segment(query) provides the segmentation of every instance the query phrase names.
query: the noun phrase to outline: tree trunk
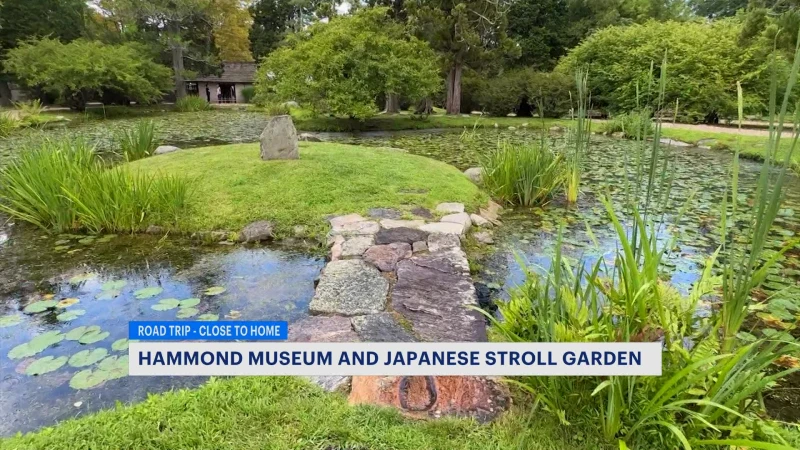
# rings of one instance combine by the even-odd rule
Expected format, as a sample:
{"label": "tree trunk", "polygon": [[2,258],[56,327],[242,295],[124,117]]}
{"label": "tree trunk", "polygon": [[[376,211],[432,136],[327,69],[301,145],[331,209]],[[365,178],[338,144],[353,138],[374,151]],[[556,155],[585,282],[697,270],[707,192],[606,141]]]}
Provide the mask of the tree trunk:
{"label": "tree trunk", "polygon": [[461,81],[462,67],[461,63],[454,63],[449,72],[447,78],[447,83],[446,110],[447,114],[460,114],[461,102]]}
{"label": "tree trunk", "polygon": [[422,114],[427,115],[431,114],[432,110],[432,106],[433,104],[431,98],[425,98],[419,102],[415,111],[415,114]]}
{"label": "tree trunk", "polygon": [[186,87],[184,79],[184,70],[183,47],[178,38],[179,31],[177,21],[175,24],[173,34],[170,38],[170,45],[171,49],[174,74],[175,86],[176,100],[180,100],[186,96]]}
{"label": "tree trunk", "polygon": [[399,97],[397,94],[385,93],[385,108],[384,113],[389,114],[396,114],[400,112]]}
{"label": "tree trunk", "polygon": [[0,106],[12,106],[12,100],[10,87],[7,81],[0,81]]}

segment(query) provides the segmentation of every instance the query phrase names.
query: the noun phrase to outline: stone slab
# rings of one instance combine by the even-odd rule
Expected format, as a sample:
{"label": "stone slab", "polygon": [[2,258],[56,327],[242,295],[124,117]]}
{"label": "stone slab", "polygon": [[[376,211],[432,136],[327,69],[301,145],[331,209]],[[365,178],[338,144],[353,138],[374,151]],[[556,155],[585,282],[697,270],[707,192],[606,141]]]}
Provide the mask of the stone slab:
{"label": "stone slab", "polygon": [[380,221],[381,227],[385,229],[402,228],[419,228],[427,223],[423,220],[404,220],[388,219],[384,219]]}
{"label": "stone slab", "polygon": [[447,234],[462,235],[465,231],[463,224],[452,223],[446,222],[440,222],[436,223],[430,223],[420,227],[420,230],[430,233],[442,233]]}
{"label": "stone slab", "polygon": [[403,259],[410,257],[412,253],[411,245],[407,243],[394,243],[390,244],[370,246],[364,253],[364,260],[374,265],[380,270],[384,272],[391,272],[395,270],[398,262]]}
{"label": "stone slab", "polygon": [[418,241],[423,241],[427,239],[428,233],[422,229],[403,227],[398,228],[384,229],[379,230],[375,236],[375,243],[379,245],[401,242],[411,244]]}
{"label": "stone slab", "polygon": [[462,203],[457,203],[451,202],[449,203],[441,203],[436,206],[436,211],[449,214],[456,213],[460,213],[464,212],[465,208]]}
{"label": "stone slab", "polygon": [[434,342],[487,341],[485,318],[468,306],[477,306],[475,291],[470,275],[466,256],[460,248],[452,248],[431,253],[421,253],[399,262],[397,268],[397,281],[393,288],[391,295],[392,310],[401,314],[411,323],[414,333],[424,340]]}
{"label": "stone slab", "polygon": [[346,316],[372,314],[381,312],[385,309],[389,283],[376,268],[360,259],[333,261],[327,264],[323,271],[314,296],[309,305],[309,310],[316,314],[336,314]]}
{"label": "stone slab", "polygon": [[390,312],[385,312],[364,316],[357,316],[352,318],[351,321],[353,328],[363,342],[413,342],[417,341],[408,330],[400,324],[395,314]]}
{"label": "stone slab", "polygon": [[342,250],[341,257],[353,257],[362,256],[368,248],[374,245],[374,236],[370,235],[364,236],[355,236],[347,238],[342,245]]}

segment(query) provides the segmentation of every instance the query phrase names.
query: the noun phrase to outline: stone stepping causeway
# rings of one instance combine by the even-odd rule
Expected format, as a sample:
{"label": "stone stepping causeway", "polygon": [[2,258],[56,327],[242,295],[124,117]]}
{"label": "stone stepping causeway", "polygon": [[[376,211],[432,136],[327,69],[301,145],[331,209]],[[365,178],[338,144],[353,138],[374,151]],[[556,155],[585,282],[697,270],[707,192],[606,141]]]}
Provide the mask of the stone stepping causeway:
{"label": "stone stepping causeway", "polygon": [[[296,342],[444,342],[487,341],[486,322],[482,315],[473,309],[478,303],[466,256],[460,242],[471,229],[491,240],[491,227],[499,224],[500,206],[491,202],[474,214],[467,213],[462,203],[441,203],[434,213],[415,208],[416,219],[403,219],[399,211],[382,208],[370,210],[368,219],[356,213],[329,218],[331,229],[329,233],[330,261],[323,269],[313,298],[308,306],[312,315],[290,325],[289,340]],[[352,403],[371,403],[398,407],[405,413],[419,416],[466,415],[487,421],[505,409],[508,400],[507,391],[493,380],[480,377],[406,377],[357,377],[323,376],[310,379],[327,390],[349,392]],[[430,392],[432,381],[435,385],[435,396]],[[442,217],[435,222],[434,215]]]}

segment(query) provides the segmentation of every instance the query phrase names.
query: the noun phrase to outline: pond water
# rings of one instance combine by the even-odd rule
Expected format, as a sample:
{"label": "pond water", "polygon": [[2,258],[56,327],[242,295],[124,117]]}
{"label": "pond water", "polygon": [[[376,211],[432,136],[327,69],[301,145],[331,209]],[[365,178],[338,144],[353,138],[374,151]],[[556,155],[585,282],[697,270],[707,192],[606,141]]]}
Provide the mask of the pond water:
{"label": "pond water", "polygon": [[307,314],[307,305],[313,295],[314,283],[324,263],[322,258],[281,247],[204,246],[180,239],[145,236],[110,236],[94,238],[67,235],[47,236],[24,227],[7,225],[0,229],[0,386],[0,436],[26,431],[123,402],[141,401],[150,393],[200,385],[205,379],[189,377],[127,377],[127,323],[131,320],[168,320],[183,319],[223,320],[240,318],[244,320],[294,320]]}

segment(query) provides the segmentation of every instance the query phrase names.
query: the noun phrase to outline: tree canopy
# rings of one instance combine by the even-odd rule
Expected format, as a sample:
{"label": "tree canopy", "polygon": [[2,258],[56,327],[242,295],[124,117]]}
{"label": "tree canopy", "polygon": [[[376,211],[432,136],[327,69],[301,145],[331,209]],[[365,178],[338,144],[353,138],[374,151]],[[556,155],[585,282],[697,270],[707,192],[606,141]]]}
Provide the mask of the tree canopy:
{"label": "tree canopy", "polygon": [[54,39],[45,38],[41,40],[25,42],[8,52],[7,67],[21,82],[30,87],[36,87],[61,98],[74,109],[83,110],[89,100],[111,93],[141,103],[150,103],[159,100],[169,87],[170,69],[154,62],[142,54],[135,44],[109,45],[94,41],[76,40],[66,44]]}
{"label": "tree canopy", "polygon": [[386,8],[362,9],[351,16],[332,18],[329,23],[317,23],[289,37],[283,46],[273,52],[264,60],[258,71],[256,83],[257,98],[262,102],[295,100],[311,107],[316,111],[363,119],[376,113],[375,99],[383,93],[397,94],[409,99],[417,99],[430,95],[438,86],[438,72],[436,56],[424,42],[404,35],[402,26],[390,19]]}

